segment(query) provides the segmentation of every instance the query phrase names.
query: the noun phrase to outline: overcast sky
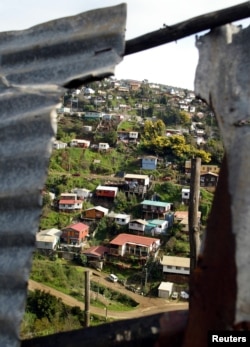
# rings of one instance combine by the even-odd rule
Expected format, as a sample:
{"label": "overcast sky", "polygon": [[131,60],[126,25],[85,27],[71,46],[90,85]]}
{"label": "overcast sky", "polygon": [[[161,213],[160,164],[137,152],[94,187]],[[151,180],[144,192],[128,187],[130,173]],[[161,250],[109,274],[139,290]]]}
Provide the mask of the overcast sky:
{"label": "overcast sky", "polygon": [[[1,20],[0,23],[0,31],[4,31],[25,29],[37,24],[61,17],[69,16],[97,8],[116,5],[123,2],[127,3],[127,13],[126,40],[157,30],[163,26],[163,24],[170,25],[192,18],[196,16],[242,3],[247,0],[130,0],[124,1],[112,0],[1,0],[0,5]],[[171,43],[152,49],[126,57],[116,68],[116,72],[115,76],[120,79],[123,78],[128,78],[140,80],[147,79],[151,82],[160,83],[177,87],[187,88],[193,90],[194,79],[195,71],[198,60],[198,52],[195,46],[195,38],[193,36],[180,40],[176,43]],[[250,21],[245,19],[244,26],[249,25]]]}

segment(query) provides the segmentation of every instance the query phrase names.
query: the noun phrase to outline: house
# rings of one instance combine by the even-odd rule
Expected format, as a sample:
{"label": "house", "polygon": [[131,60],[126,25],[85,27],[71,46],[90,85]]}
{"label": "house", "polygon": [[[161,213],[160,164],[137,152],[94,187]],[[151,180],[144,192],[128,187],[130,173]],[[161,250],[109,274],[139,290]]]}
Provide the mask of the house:
{"label": "house", "polygon": [[53,149],[59,150],[60,149],[65,149],[67,147],[67,143],[61,142],[63,141],[55,140],[53,143]]}
{"label": "house", "polygon": [[190,188],[182,188],[181,195],[182,193],[182,200],[185,204],[186,203],[189,201],[190,197]]}
{"label": "house", "polygon": [[174,283],[172,282],[161,282],[158,288],[158,297],[166,299],[169,299],[171,296],[173,291]]}
{"label": "house", "polygon": [[105,255],[109,253],[109,248],[101,245],[97,245],[99,246],[93,246],[82,251],[82,255],[83,254],[87,257],[88,261],[94,260],[98,260],[100,261],[104,259]]}
{"label": "house", "polygon": [[124,174],[125,186],[125,191],[133,193],[138,194],[144,195],[146,193],[149,186],[149,177],[148,175],[130,174],[126,174],[125,176]]}
{"label": "house", "polygon": [[134,140],[138,139],[138,132],[132,131],[130,131],[129,134],[129,139],[134,139]]}
{"label": "house", "polygon": [[110,250],[110,254],[118,256],[130,256],[132,255],[138,257],[147,257],[152,253],[156,253],[160,245],[160,239],[129,234],[123,233],[117,236],[111,241],[109,242]]}
{"label": "house", "polygon": [[86,111],[84,115],[85,120],[86,119],[93,120],[101,120],[103,116],[103,113],[101,112],[96,112]]}
{"label": "house", "polygon": [[[200,168],[200,173],[201,175],[209,172],[212,173],[219,174],[220,170],[219,166],[215,165],[202,164]],[[191,171],[191,160],[189,160],[185,162],[185,174],[189,177],[190,177]]]}
{"label": "house", "polygon": [[[189,212],[187,211],[175,211],[174,214],[174,221],[182,225],[182,231],[188,233],[189,231],[189,227],[188,216]],[[198,221],[199,223],[201,217],[201,213],[199,210],[198,212]]]}
{"label": "house", "polygon": [[127,225],[129,223],[130,219],[130,215],[120,213],[110,212],[111,213],[107,214],[107,217],[111,219],[116,223],[119,225]]}
{"label": "house", "polygon": [[62,194],[61,194],[59,202],[58,207],[60,211],[68,212],[78,210],[82,210],[83,202],[81,199],[78,199],[76,194],[68,193],[64,193]]}
{"label": "house", "polygon": [[108,150],[110,147],[108,143],[99,143],[98,145],[98,149],[101,150]]}
{"label": "house", "polygon": [[167,233],[168,225],[168,221],[166,220],[154,219],[152,220],[148,220],[147,223],[145,230],[145,234],[149,234],[153,236],[159,235],[163,235]]}
{"label": "house", "polygon": [[157,162],[158,158],[154,156],[147,156],[142,158],[142,169],[149,170],[155,170],[157,166]]}
{"label": "house", "polygon": [[218,183],[219,175],[215,173],[209,172],[208,173],[204,173],[200,175],[200,186],[203,187],[216,187],[217,183]]}
{"label": "house", "polygon": [[61,242],[64,243],[73,245],[77,246],[82,245],[89,233],[89,226],[83,223],[79,222],[80,223],[75,223],[68,226],[62,229]]}
{"label": "house", "polygon": [[51,250],[55,250],[57,246],[60,241],[60,237],[62,233],[62,231],[58,229],[54,228],[52,228],[50,229],[42,230],[37,233],[36,236],[36,248],[39,249]]}
{"label": "house", "polygon": [[97,197],[98,197],[115,198],[117,194],[118,190],[118,187],[104,186],[98,185],[95,192]]}
{"label": "house", "polygon": [[88,198],[91,197],[92,194],[90,190],[82,188],[74,188],[72,191],[72,193],[76,194],[78,198],[83,200]]}
{"label": "house", "polygon": [[129,222],[129,230],[139,235],[144,235],[145,228],[148,222],[142,219],[134,219]]}
{"label": "house", "polygon": [[112,114],[104,114],[102,119],[106,121],[111,121],[112,119]]}
{"label": "house", "polygon": [[109,248],[108,248],[104,246],[101,245],[97,246],[93,246],[87,249],[82,251],[81,254],[85,255],[87,259],[87,265],[92,267],[98,270],[102,270],[103,268],[103,263],[106,256],[109,252]]}
{"label": "house", "polygon": [[141,202],[143,215],[145,216],[145,219],[147,219],[146,217],[152,216],[153,218],[157,217],[159,219],[163,218],[164,220],[165,215],[169,212],[171,208],[171,204],[167,202],[156,201],[152,200],[145,200]]}
{"label": "house", "polygon": [[72,141],[71,139],[70,146],[71,147],[87,148],[91,147],[90,146],[90,141],[82,139],[73,139]]}
{"label": "house", "polygon": [[190,258],[185,257],[167,256],[163,256],[160,262],[163,267],[163,274],[167,274],[184,275],[189,275],[190,273]]}
{"label": "house", "polygon": [[141,82],[134,81],[130,81],[128,82],[130,89],[131,90],[135,91],[140,89],[141,85]]}
{"label": "house", "polygon": [[128,183],[137,183],[138,185],[145,186],[149,186],[149,176],[147,175],[131,174],[126,174],[124,177],[125,181]]}
{"label": "house", "polygon": [[87,209],[82,212],[82,216],[80,217],[83,219],[90,219],[94,220],[96,219],[100,219],[107,215],[109,210],[108,209],[101,206],[96,206]]}

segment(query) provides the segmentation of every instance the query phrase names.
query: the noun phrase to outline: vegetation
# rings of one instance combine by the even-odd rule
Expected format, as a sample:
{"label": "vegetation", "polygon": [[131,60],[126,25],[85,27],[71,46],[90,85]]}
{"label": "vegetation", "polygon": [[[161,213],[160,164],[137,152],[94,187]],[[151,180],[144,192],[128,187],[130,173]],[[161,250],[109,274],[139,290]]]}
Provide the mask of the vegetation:
{"label": "vegetation", "polygon": [[[58,124],[57,139],[69,144],[72,139],[83,138],[91,141],[91,143],[106,142],[110,143],[110,150],[101,152],[93,148],[67,148],[53,151],[50,161],[49,174],[46,183],[46,191],[54,192],[57,200],[62,192],[69,192],[75,187],[88,189],[94,191],[97,185],[102,184],[120,171],[153,176],[152,184],[145,198],[153,197],[157,200],[170,202],[174,209],[187,210],[188,206],[182,203],[181,190],[183,186],[179,184],[179,179],[183,174],[184,163],[192,157],[201,157],[203,163],[212,163],[220,165],[224,153],[216,122],[205,104],[193,99],[192,104],[197,108],[197,114],[191,119],[190,114],[176,108],[170,95],[165,89],[156,94],[145,80],[139,91],[130,91],[126,96],[111,88],[110,80],[90,84],[96,92],[100,89],[107,92],[107,98],[100,105],[82,95],[78,96],[78,107],[84,111],[95,111],[112,112],[121,103],[129,105],[131,109],[122,123],[109,125],[107,131],[95,120],[86,120],[82,114],[61,115]],[[25,316],[22,325],[22,337],[38,336],[61,331],[76,329],[84,326],[84,317],[79,307],[68,307],[59,300],[44,292],[36,291],[29,294]],[[72,263],[56,257],[50,258],[35,254],[30,278],[48,285],[74,297],[83,302],[84,282],[83,270],[87,259],[78,253]],[[122,265],[119,259],[105,262],[104,271],[117,273],[120,280],[143,288],[144,292],[157,296],[157,289],[162,277],[162,270],[157,261],[148,260],[146,271],[136,257],[131,256]],[[90,304],[104,308],[108,303],[111,310],[125,310],[132,309],[137,305],[132,299],[94,281],[91,281],[91,289],[94,293]],[[43,209],[40,225],[41,230],[56,227],[60,229],[80,219],[80,213],[61,213],[52,203],[49,194],[45,194],[43,200]],[[159,256],[165,254],[189,256],[190,252],[188,235],[183,232],[180,225],[175,223],[167,235],[161,236],[162,246]],[[116,224],[105,217],[91,226],[95,232],[89,240],[90,245],[107,244],[111,238],[127,229]],[[105,202],[112,211],[130,214],[135,218],[141,218],[141,200],[136,195],[128,196],[120,190],[112,203]],[[206,131],[206,143],[198,145],[191,131],[181,135],[166,136],[166,128],[190,128],[191,121],[197,122],[197,127]],[[212,205],[213,194],[202,188],[199,208],[202,213],[202,226],[205,226]],[[140,144],[117,142],[117,130],[126,131],[138,131],[140,135]],[[159,164],[155,171],[141,170],[141,158],[146,155],[158,156]],[[91,325],[103,323],[104,319],[92,315]],[[64,98],[64,105],[69,106],[72,95],[71,90]],[[84,209],[94,205],[94,198],[84,202]],[[90,133],[86,133],[82,125],[91,125],[94,130]],[[198,117],[198,111],[204,114],[203,118]],[[145,276],[147,276],[147,287],[145,283]],[[164,181],[165,177],[171,181]]]}

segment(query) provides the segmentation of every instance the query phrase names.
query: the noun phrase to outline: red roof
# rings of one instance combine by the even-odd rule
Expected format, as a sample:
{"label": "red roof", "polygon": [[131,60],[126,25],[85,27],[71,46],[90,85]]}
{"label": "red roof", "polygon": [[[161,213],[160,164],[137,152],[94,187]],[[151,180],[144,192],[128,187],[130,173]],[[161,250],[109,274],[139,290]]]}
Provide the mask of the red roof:
{"label": "red roof", "polygon": [[84,230],[89,229],[89,226],[83,223],[75,223],[73,224],[72,224],[64,228],[65,229],[72,229],[77,231],[80,232]]}
{"label": "red roof", "polygon": [[107,247],[103,246],[93,246],[87,249],[82,252],[84,254],[86,254],[99,257],[100,255],[101,257],[104,253],[109,251],[109,249]]}
{"label": "red roof", "polygon": [[69,205],[71,204],[73,205],[77,203],[82,203],[82,200],[67,199],[63,199],[59,201],[59,204],[65,204]]}
{"label": "red roof", "polygon": [[158,242],[160,239],[136,235],[121,233],[123,234],[120,234],[111,241],[110,240],[110,244],[118,245],[121,246],[127,243],[131,243],[140,245],[149,246],[153,244],[151,243]]}

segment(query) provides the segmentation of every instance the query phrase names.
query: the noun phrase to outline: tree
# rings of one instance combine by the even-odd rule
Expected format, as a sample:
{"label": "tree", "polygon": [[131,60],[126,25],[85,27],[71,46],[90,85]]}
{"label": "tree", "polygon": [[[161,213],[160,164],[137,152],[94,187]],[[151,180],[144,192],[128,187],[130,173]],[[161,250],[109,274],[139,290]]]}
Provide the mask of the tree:
{"label": "tree", "polygon": [[42,319],[42,318],[46,318],[51,322],[55,315],[58,309],[58,308],[61,304],[61,300],[44,291],[36,290],[35,291],[30,293],[27,300],[27,311],[31,312],[36,314],[37,318]]}

